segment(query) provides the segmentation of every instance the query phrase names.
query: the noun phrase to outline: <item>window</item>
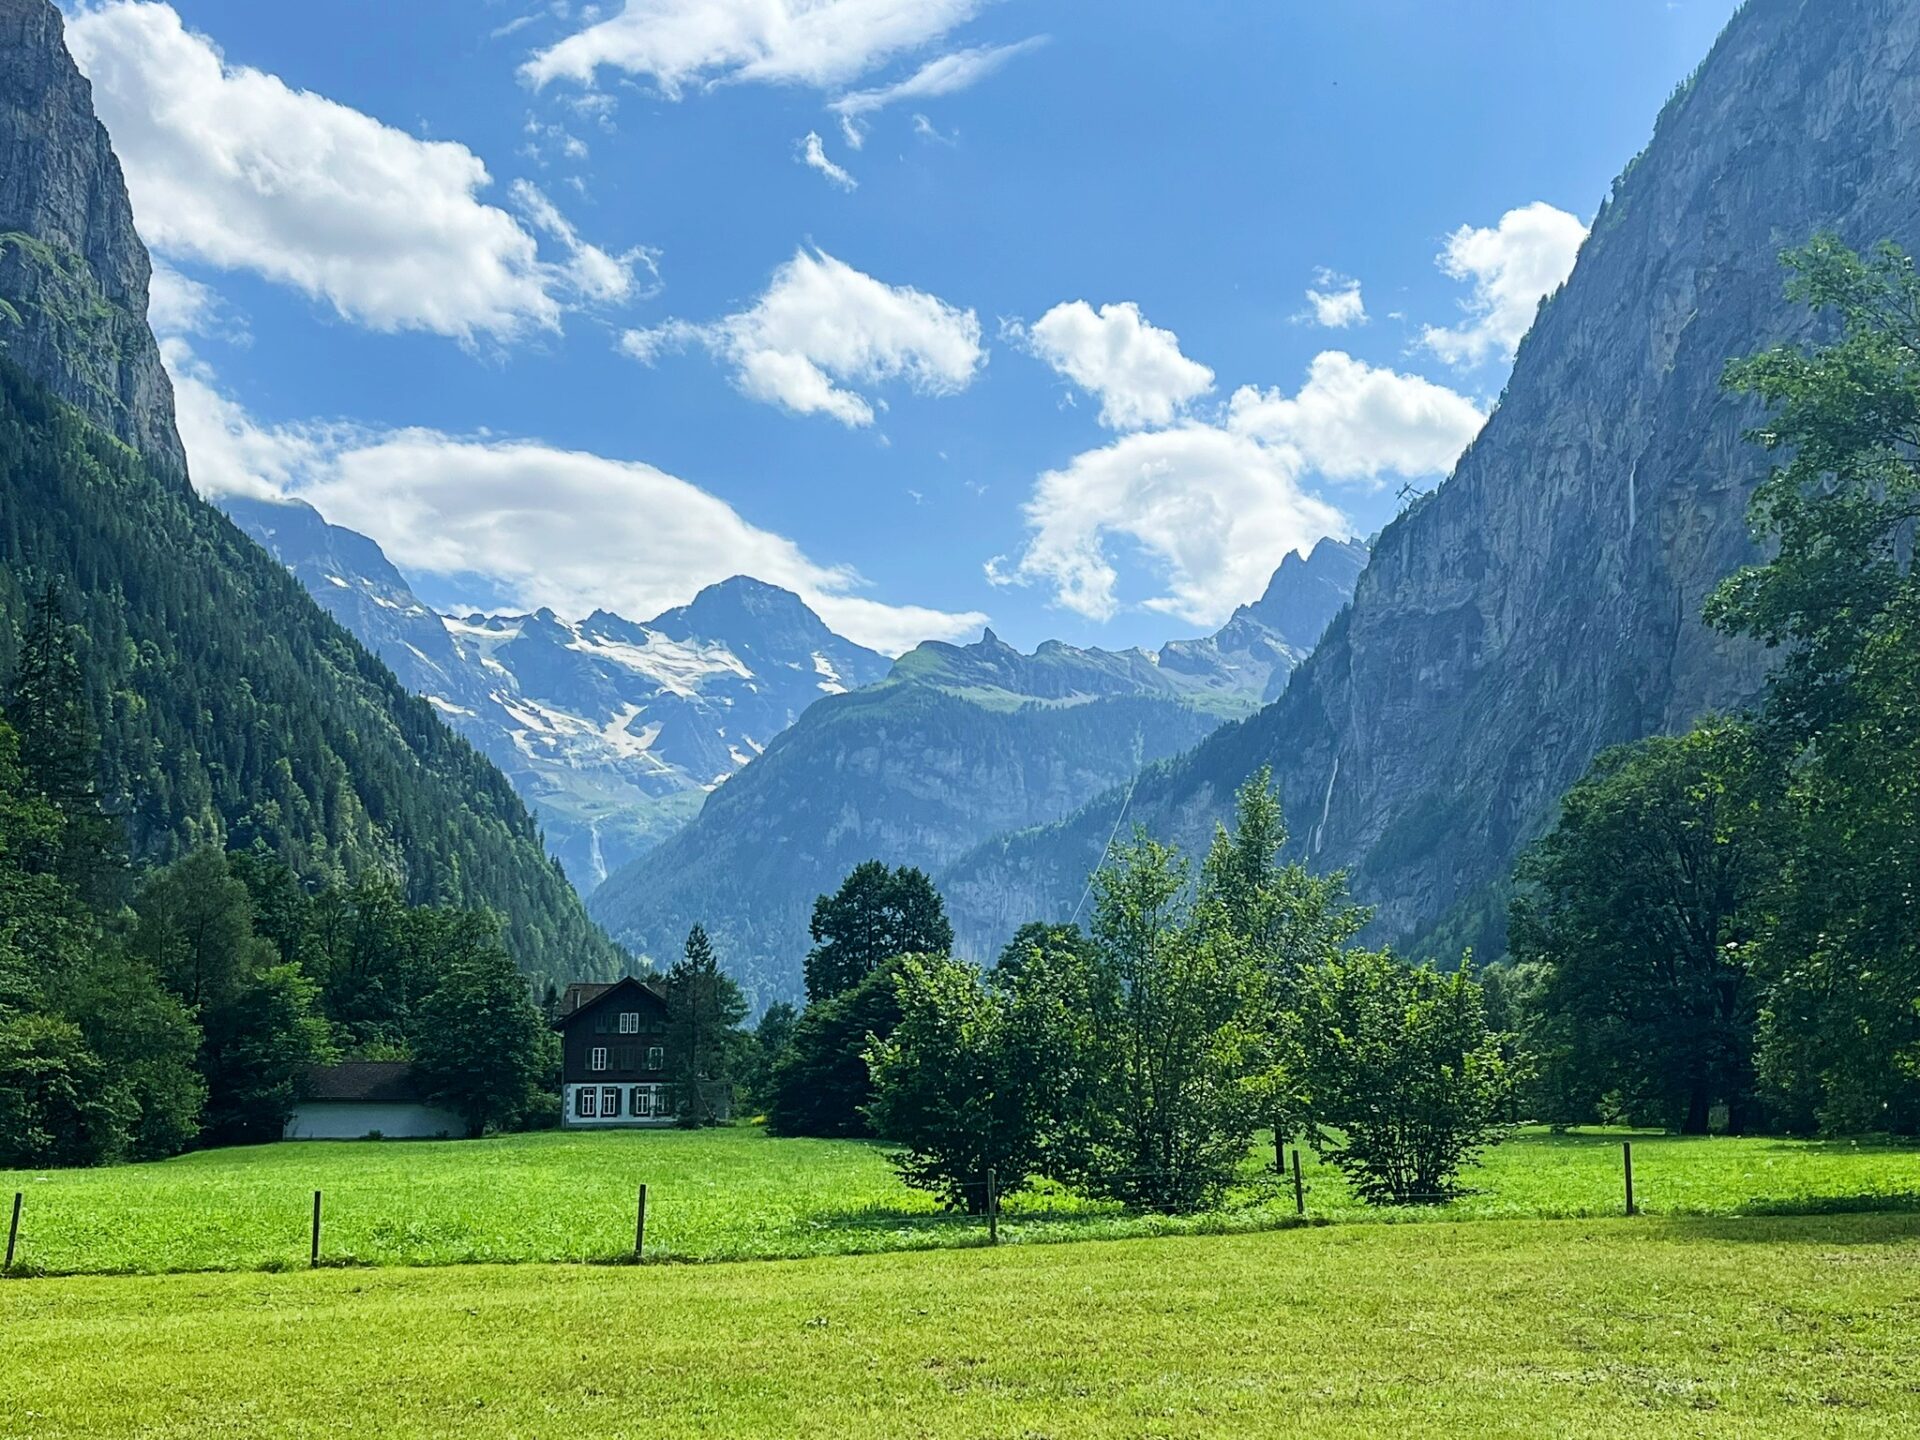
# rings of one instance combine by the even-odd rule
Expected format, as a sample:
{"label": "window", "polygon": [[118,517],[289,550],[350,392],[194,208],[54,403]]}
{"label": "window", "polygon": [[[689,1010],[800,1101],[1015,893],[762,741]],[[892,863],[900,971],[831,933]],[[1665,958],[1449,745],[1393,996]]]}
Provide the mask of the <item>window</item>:
{"label": "window", "polygon": [[664,1050],[662,1046],[655,1045],[648,1048],[647,1053],[647,1069],[652,1070],[658,1070],[664,1067]]}
{"label": "window", "polygon": [[601,1011],[595,1015],[593,1023],[593,1033],[598,1034],[608,1034],[612,1027],[612,1017],[609,1012]]}
{"label": "window", "polygon": [[592,1048],[590,1056],[590,1069],[596,1072],[608,1070],[608,1051],[606,1047],[597,1046]]}
{"label": "window", "polygon": [[639,1034],[640,1024],[640,1016],[638,1012],[626,1011],[619,1014],[619,1034]]}
{"label": "window", "polygon": [[597,1118],[597,1088],[592,1086],[580,1086],[575,1093],[575,1110],[576,1118],[584,1119]]}
{"label": "window", "polygon": [[607,1086],[600,1089],[600,1109],[602,1118],[618,1118],[620,1114],[620,1091],[618,1087]]}
{"label": "window", "polygon": [[647,1118],[653,1114],[652,1092],[650,1087],[634,1086],[631,1090],[631,1115],[635,1118]]}
{"label": "window", "polygon": [[630,1071],[637,1067],[637,1048],[632,1045],[622,1045],[617,1049],[616,1060],[617,1068],[623,1071]]}

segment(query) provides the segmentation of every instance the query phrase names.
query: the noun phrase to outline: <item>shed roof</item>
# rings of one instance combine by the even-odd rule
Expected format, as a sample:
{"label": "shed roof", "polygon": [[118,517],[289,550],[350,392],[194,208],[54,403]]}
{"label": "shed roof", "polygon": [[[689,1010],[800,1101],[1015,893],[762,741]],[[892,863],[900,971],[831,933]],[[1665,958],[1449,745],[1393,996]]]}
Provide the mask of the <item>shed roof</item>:
{"label": "shed roof", "polygon": [[341,1102],[400,1103],[419,1102],[422,1098],[412,1064],[408,1062],[349,1061],[338,1064],[309,1067],[303,1094],[309,1100]]}

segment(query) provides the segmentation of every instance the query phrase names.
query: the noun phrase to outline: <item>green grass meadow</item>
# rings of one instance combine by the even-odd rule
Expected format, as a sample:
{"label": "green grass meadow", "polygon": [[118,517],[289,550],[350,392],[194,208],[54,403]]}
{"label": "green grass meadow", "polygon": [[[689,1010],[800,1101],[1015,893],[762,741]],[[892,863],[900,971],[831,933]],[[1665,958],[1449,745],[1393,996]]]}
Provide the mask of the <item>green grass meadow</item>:
{"label": "green grass meadow", "polygon": [[[647,1259],[665,1261],[764,1259],[962,1247],[985,1242],[983,1222],[941,1213],[931,1198],[902,1186],[881,1144],[780,1139],[743,1127],[705,1132],[540,1133],[467,1142],[303,1142],[198,1153],[155,1164],[77,1171],[0,1173],[0,1204],[18,1189],[25,1197],[16,1272],[37,1275],[269,1270],[307,1265],[312,1191],[324,1191],[323,1259],[332,1266],[615,1261],[631,1256],[637,1185],[648,1184]],[[1920,1148],[1887,1145],[1638,1135],[1633,1138],[1637,1202],[1651,1216],[1736,1216],[1920,1209]],[[1309,1220],[1382,1222],[1619,1216],[1624,1205],[1619,1134],[1527,1132],[1493,1151],[1469,1179],[1473,1192],[1444,1205],[1380,1211],[1357,1202],[1334,1171],[1305,1154]],[[1270,1146],[1250,1154],[1241,1183],[1219,1210],[1191,1217],[1148,1216],[1046,1190],[1008,1198],[1001,1238],[1013,1243],[1266,1230],[1298,1225],[1291,1182],[1273,1174]]]}
{"label": "green grass meadow", "polygon": [[1623,1437],[1902,1437],[1920,1433],[1920,1216],[1897,1214],[1327,1226],[1264,1234],[700,1266],[530,1266],[33,1280],[0,1284],[0,1434],[44,1440],[458,1437],[738,1437],[949,1440],[1188,1437],[1470,1437],[1476,1440],[1619,1440]]}

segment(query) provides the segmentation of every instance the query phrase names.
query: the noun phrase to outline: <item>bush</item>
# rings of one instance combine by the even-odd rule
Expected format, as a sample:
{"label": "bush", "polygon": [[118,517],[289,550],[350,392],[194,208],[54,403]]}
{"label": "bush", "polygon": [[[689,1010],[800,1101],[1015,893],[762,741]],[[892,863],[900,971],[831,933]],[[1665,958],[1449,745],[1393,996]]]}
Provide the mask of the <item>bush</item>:
{"label": "bush", "polygon": [[1450,976],[1426,966],[1410,968],[1389,953],[1356,951],[1309,971],[1304,981],[1294,1064],[1309,1118],[1310,1135],[1321,1154],[1343,1172],[1358,1195],[1373,1204],[1437,1203],[1458,1194],[1458,1172],[1503,1136],[1516,1081],[1526,1062],[1508,1060],[1503,1048],[1506,1038],[1487,1029],[1481,990],[1468,962]]}

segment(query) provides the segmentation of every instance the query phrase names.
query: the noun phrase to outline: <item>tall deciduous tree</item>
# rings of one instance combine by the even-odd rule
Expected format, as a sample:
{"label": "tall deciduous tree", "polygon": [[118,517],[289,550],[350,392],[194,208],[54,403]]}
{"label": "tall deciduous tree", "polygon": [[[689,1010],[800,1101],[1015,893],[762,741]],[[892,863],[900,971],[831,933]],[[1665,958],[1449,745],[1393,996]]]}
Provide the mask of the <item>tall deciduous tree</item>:
{"label": "tall deciduous tree", "polygon": [[468,915],[457,954],[450,958],[434,989],[421,1001],[421,1022],[415,1044],[415,1062],[428,1096],[464,1117],[470,1137],[515,1124],[533,1105],[553,1062],[555,1038],[533,1000],[529,984],[498,941],[498,925],[489,915]]}
{"label": "tall deciduous tree", "polygon": [[880,861],[867,861],[854,868],[833,896],[820,896],[815,903],[809,930],[815,943],[804,964],[808,1000],[816,1002],[831,999],[853,988],[891,959],[906,954],[944,954],[951,950],[953,935],[941,897],[924,871],[906,866],[891,869]]}
{"label": "tall deciduous tree", "polygon": [[1776,871],[1767,767],[1744,726],[1714,720],[1681,737],[1658,737],[1606,753],[1565,798],[1557,827],[1523,860],[1509,926],[1515,959],[1537,967],[1535,1044],[1547,1069],[1542,1093],[1569,1110],[1543,1118],[1574,1122],[1599,1118],[1603,1096],[1628,1119],[1705,1134],[1713,1107],[1724,1104],[1736,1131],[1750,1123],[1755,1092],[1754,1043],[1763,982],[1753,971],[1763,891]]}
{"label": "tall deciduous tree", "polygon": [[1095,1017],[1112,1071],[1102,1098],[1102,1114],[1084,1181],[1094,1192],[1155,1209],[1175,1211],[1199,1208],[1219,1195],[1245,1157],[1258,1115],[1258,1094],[1253,1082],[1261,1050],[1260,979],[1246,945],[1220,929],[1191,923],[1186,860],[1141,832],[1096,876],[1093,933],[1104,973]]}
{"label": "tall deciduous tree", "polygon": [[1773,984],[1762,1023],[1761,1069],[1788,1116],[1833,1130],[1920,1130],[1920,798],[1920,578],[1913,563],[1920,502],[1920,281],[1912,260],[1889,244],[1862,258],[1825,235],[1785,258],[1794,275],[1788,293],[1837,322],[1837,336],[1815,347],[1782,346],[1729,367],[1730,388],[1760,398],[1770,411],[1754,438],[1779,459],[1752,502],[1755,529],[1772,544],[1772,558],[1727,580],[1708,607],[1710,620],[1786,652],[1770,682],[1760,723],[1763,739],[1793,762],[1785,812],[1795,831],[1770,902],[1775,917],[1760,947]]}

